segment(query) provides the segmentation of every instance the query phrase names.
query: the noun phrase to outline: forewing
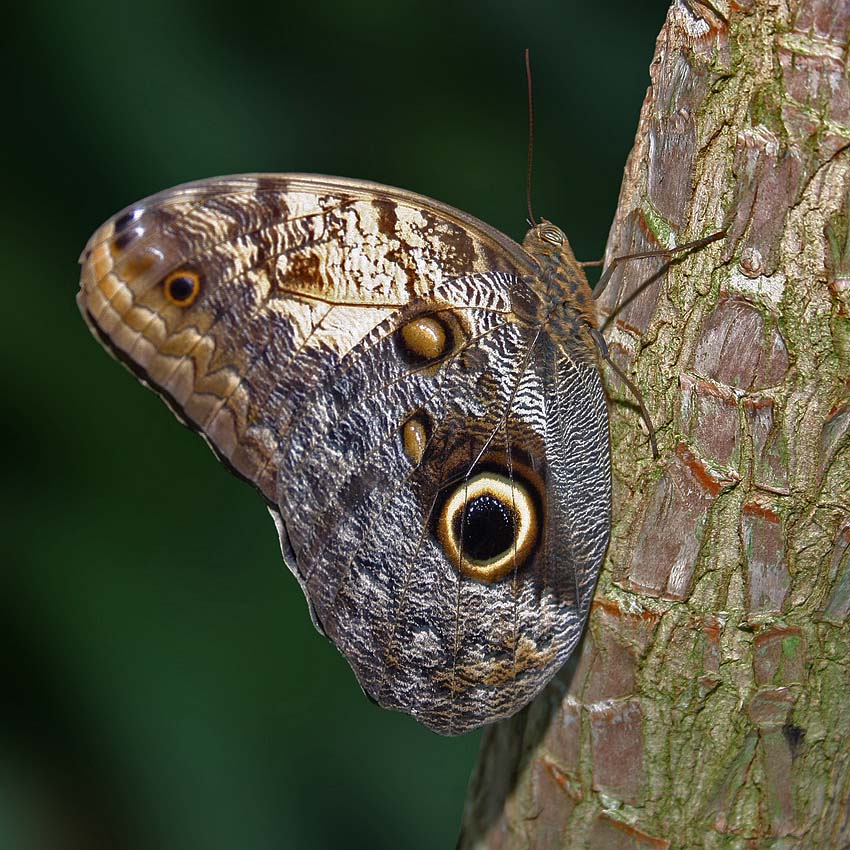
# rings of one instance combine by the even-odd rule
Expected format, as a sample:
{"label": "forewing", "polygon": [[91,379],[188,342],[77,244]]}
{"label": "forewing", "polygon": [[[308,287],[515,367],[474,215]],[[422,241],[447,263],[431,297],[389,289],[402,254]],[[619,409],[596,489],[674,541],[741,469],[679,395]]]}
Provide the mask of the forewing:
{"label": "forewing", "polygon": [[[428,297],[442,280],[478,272],[499,271],[527,275],[527,258],[514,242],[476,219],[424,197],[372,183],[311,175],[245,175],[200,181],[168,190],[131,206],[105,223],[91,238],[82,256],[79,308],[97,336],[146,383],[158,391],[182,420],[201,432],[222,460],[258,487],[269,503],[275,500],[274,453],[278,450],[278,428],[299,408],[309,387],[323,380],[355,345],[382,321],[412,301]],[[174,302],[165,284],[182,275],[197,276],[198,291],[189,305]]]}

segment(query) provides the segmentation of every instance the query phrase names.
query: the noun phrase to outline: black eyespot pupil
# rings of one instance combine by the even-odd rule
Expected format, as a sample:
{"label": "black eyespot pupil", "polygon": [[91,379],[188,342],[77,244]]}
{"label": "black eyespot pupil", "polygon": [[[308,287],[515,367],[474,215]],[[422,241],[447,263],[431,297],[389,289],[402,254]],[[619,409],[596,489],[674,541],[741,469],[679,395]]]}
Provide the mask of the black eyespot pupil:
{"label": "black eyespot pupil", "polygon": [[501,501],[489,494],[483,494],[469,500],[462,515],[455,519],[455,532],[460,540],[463,556],[473,560],[486,560],[504,554],[514,543],[516,530],[514,516],[510,508]]}
{"label": "black eyespot pupil", "polygon": [[188,300],[194,294],[196,283],[192,278],[187,276],[178,276],[170,280],[168,284],[170,296],[176,301],[180,302]]}

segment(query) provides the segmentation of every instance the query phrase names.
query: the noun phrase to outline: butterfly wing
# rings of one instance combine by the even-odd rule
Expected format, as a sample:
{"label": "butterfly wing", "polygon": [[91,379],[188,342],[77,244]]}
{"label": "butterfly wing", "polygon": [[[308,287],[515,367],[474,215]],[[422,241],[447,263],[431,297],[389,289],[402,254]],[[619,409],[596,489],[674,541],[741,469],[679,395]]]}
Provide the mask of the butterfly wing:
{"label": "butterfly wing", "polygon": [[[534,297],[534,266],[518,245],[483,223],[429,199],[375,184],[306,175],[248,175],[189,184],[151,197],[116,216],[95,232],[83,256],[79,306],[96,335],[189,425],[199,431],[226,465],[259,488],[276,520],[285,561],[303,586],[315,622],[345,654],[367,693],[381,704],[405,710],[442,733],[456,733],[517,711],[551,678],[578,640],[608,535],[607,420],[595,366],[572,362],[541,327],[519,320],[511,305],[518,288]],[[586,442],[606,447],[600,473],[586,454]]]}

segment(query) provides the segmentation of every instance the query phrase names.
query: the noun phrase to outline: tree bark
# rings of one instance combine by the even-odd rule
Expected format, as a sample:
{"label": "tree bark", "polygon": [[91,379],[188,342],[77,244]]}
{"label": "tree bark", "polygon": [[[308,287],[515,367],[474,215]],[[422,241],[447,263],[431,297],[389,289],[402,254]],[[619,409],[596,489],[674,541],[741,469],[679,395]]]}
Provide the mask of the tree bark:
{"label": "tree bark", "polygon": [[[850,90],[848,86],[849,0],[677,0],[658,39],[648,90],[608,244],[608,257],[694,240],[728,226],[727,238],[679,260],[619,313],[606,334],[614,358],[640,385],[660,438],[661,461],[653,461],[633,403],[608,369],[615,502],[612,539],[580,654],[526,711],[487,730],[467,798],[461,848],[847,848],[850,844],[850,149]],[[624,263],[600,301],[603,317],[662,266],[660,259]]]}

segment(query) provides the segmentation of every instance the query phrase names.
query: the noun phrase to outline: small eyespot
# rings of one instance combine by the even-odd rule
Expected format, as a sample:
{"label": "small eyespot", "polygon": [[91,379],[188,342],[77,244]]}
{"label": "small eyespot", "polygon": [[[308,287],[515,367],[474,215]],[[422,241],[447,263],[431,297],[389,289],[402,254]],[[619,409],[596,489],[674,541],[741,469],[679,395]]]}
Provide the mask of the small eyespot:
{"label": "small eyespot", "polygon": [[561,245],[564,240],[564,233],[557,228],[551,225],[544,225],[540,230],[541,237],[546,241],[554,245]]}
{"label": "small eyespot", "polygon": [[445,353],[449,339],[445,326],[436,318],[429,316],[420,316],[405,324],[400,330],[401,339],[409,354],[424,361],[430,361],[438,359]]}
{"label": "small eyespot", "polygon": [[138,220],[143,215],[143,210],[138,208],[129,211],[117,217],[114,223],[114,232],[119,233],[126,229],[131,224]]}
{"label": "small eyespot", "polygon": [[432,313],[420,314],[412,318],[399,328],[394,335],[397,353],[408,363],[417,367],[423,367],[438,363],[461,347],[464,337],[462,324],[450,309],[442,309],[438,314]]}
{"label": "small eyespot", "polygon": [[143,234],[143,229],[140,227],[138,228],[125,229],[116,235],[112,243],[112,249],[113,255],[118,255]]}
{"label": "small eyespot", "polygon": [[168,275],[163,282],[164,293],[169,301],[179,307],[187,307],[195,301],[200,291],[200,277],[196,272],[187,270],[179,270]]}
{"label": "small eyespot", "polygon": [[404,422],[401,429],[402,443],[405,453],[414,465],[418,465],[422,461],[432,429],[430,418],[424,411],[418,411]]}

